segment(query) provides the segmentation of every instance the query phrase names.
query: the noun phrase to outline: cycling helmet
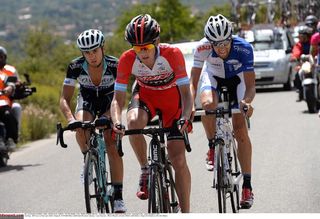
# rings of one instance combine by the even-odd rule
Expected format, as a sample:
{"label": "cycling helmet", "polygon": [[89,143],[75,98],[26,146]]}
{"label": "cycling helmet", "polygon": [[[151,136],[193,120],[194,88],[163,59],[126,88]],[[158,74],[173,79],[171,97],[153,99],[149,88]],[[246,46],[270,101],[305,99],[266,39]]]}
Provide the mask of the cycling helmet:
{"label": "cycling helmet", "polygon": [[305,19],[305,24],[307,25],[311,25],[315,26],[317,24],[318,20],[316,16],[312,15],[308,15]]}
{"label": "cycling helmet", "polygon": [[130,44],[135,45],[143,45],[147,44],[152,43],[159,37],[160,33],[160,26],[157,21],[148,14],[144,14],[146,15],[139,15],[133,18],[129,24],[127,26],[125,32],[125,40],[127,40]]}
{"label": "cycling helmet", "polygon": [[82,51],[89,51],[95,49],[104,45],[104,36],[100,30],[92,29],[88,29],[83,32],[78,36],[77,43],[78,48]]}
{"label": "cycling helmet", "polygon": [[7,56],[7,52],[5,48],[1,46],[0,47],[0,53],[5,55],[6,58]]}
{"label": "cycling helmet", "polygon": [[298,30],[298,33],[301,34],[311,35],[313,31],[312,28],[311,28],[307,26],[303,25],[304,26],[300,26]]}
{"label": "cycling helmet", "polygon": [[205,26],[204,30],[204,34],[207,39],[214,42],[226,40],[226,39],[230,38],[233,32],[233,24],[226,18],[223,15],[219,14],[216,16],[210,16]]}

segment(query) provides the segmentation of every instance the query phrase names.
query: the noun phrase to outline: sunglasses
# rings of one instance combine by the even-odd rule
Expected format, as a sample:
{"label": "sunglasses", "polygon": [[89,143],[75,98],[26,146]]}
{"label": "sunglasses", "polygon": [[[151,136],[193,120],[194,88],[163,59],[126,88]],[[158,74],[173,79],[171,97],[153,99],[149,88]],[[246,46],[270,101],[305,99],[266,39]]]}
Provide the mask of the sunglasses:
{"label": "sunglasses", "polygon": [[215,42],[211,42],[214,47],[226,47],[230,44],[231,40],[232,39],[228,39],[226,40]]}
{"label": "sunglasses", "polygon": [[136,46],[132,46],[133,50],[138,53],[142,51],[145,51],[150,50],[156,47],[155,46],[154,44],[146,44],[148,45]]}

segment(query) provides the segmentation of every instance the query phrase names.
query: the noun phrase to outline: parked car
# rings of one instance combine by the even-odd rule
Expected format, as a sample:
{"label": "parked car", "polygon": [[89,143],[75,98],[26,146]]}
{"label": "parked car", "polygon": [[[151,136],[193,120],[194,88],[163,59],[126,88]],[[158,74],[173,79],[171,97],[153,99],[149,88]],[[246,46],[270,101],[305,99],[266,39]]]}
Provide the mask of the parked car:
{"label": "parked car", "polygon": [[291,90],[294,75],[293,71],[294,67],[292,63],[290,63],[290,57],[294,44],[294,40],[291,31],[288,29],[286,29],[272,25],[255,25],[251,30],[245,31],[244,38],[253,45],[254,53],[254,65],[256,76],[256,85],[265,85],[282,84],[285,90]]}

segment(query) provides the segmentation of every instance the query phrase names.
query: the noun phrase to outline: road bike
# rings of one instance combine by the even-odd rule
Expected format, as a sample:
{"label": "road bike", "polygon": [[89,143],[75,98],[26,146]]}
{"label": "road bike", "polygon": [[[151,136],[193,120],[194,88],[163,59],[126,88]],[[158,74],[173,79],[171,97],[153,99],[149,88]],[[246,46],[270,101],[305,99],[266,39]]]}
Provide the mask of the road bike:
{"label": "road bike", "polygon": [[[178,213],[180,209],[179,207],[174,178],[174,173],[172,165],[168,157],[166,146],[165,134],[169,132],[173,128],[162,128],[162,119],[161,114],[162,113],[158,112],[158,127],[153,127],[142,129],[137,129],[125,130],[125,135],[133,135],[142,134],[151,137],[149,144],[148,162],[149,174],[148,195],[149,193],[148,204],[148,213]],[[184,132],[184,139],[187,151],[190,152],[191,150],[187,134]],[[119,153],[123,155],[121,139],[119,137],[117,140],[117,145]]]}
{"label": "road bike", "polygon": [[[101,119],[98,119],[93,122],[86,121],[81,123],[80,121],[70,124],[66,127],[62,127],[61,123],[57,123],[57,144],[60,143],[61,147],[66,148],[68,147],[64,142],[63,133],[67,130],[74,130],[80,128],[90,131],[90,137],[87,143],[89,145],[89,149],[85,156],[84,167],[84,187],[85,197],[86,213],[112,213],[114,208],[114,200],[113,187],[109,178],[108,173],[109,173],[106,168],[106,164],[108,163],[108,159],[106,155],[106,146],[104,141],[103,132],[106,129],[111,129],[111,121],[105,118]],[[99,126],[99,131],[96,131]]]}
{"label": "road bike", "polygon": [[228,102],[228,93],[226,88],[222,88],[222,92],[220,97],[222,101],[215,110],[205,110],[197,111],[195,115],[212,115],[216,117],[216,132],[213,145],[215,153],[214,159],[213,182],[212,187],[216,189],[218,197],[218,203],[219,213],[227,213],[230,209],[227,208],[227,199],[229,199],[231,204],[231,210],[234,213],[238,213],[240,208],[239,195],[239,184],[242,177],[240,165],[238,158],[237,151],[238,151],[237,146],[234,135],[232,124],[229,118],[231,114],[230,102]]}

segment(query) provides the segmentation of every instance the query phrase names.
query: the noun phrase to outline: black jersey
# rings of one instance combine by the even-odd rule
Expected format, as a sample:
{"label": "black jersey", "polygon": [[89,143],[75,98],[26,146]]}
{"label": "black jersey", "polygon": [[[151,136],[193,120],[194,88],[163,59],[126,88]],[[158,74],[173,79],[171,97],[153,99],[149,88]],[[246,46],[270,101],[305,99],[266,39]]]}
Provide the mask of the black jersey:
{"label": "black jersey", "polygon": [[97,98],[107,95],[105,94],[113,93],[114,89],[114,85],[116,77],[118,63],[118,59],[112,56],[105,55],[103,62],[104,67],[103,70],[103,75],[100,84],[96,87],[91,80],[90,76],[88,72],[88,65],[84,57],[79,57],[73,60],[69,65],[67,71],[66,77],[64,81],[64,85],[75,86],[78,80],[80,87],[80,93],[85,99],[90,98]]}

